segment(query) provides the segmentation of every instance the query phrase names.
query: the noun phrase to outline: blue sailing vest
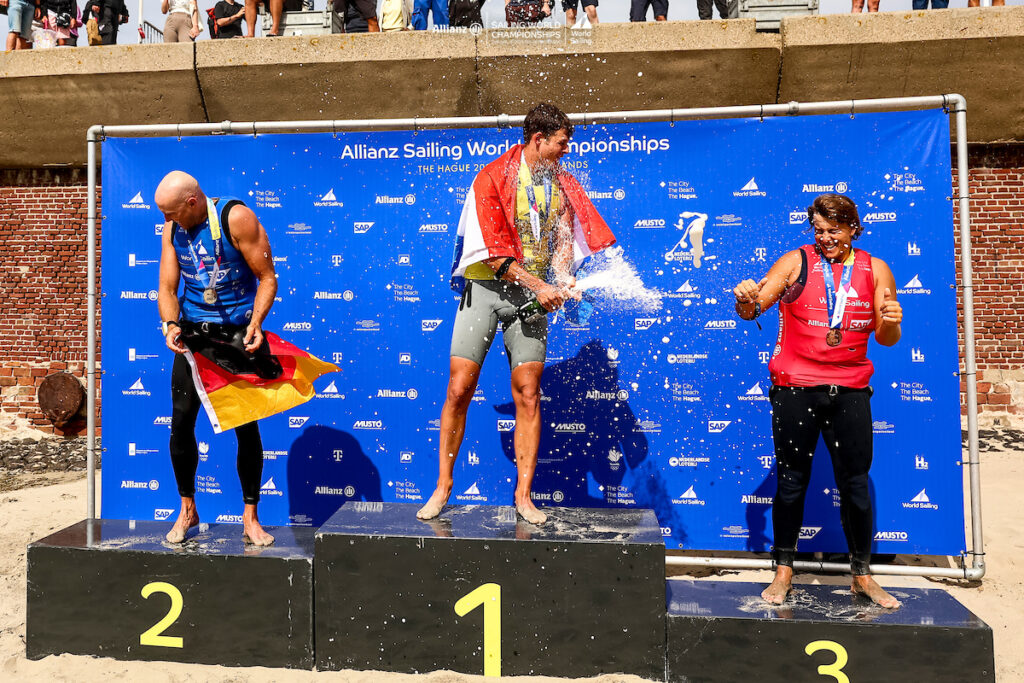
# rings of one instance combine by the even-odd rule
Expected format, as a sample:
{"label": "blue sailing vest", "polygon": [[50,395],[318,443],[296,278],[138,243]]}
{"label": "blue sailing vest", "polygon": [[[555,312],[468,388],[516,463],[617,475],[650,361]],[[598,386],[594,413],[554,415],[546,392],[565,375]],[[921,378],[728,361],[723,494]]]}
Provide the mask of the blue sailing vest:
{"label": "blue sailing vest", "polygon": [[[220,266],[216,265],[217,246],[213,238],[208,218],[188,231],[178,224],[174,223],[172,239],[184,285],[184,290],[179,298],[182,319],[192,322],[213,322],[223,324],[247,325],[251,319],[258,282],[242,255],[230,242],[227,215],[233,204],[243,202],[233,197],[222,197],[214,203],[219,215],[221,227]],[[198,272],[192,255],[193,250],[202,263],[206,282],[216,270],[216,282],[211,283],[216,293],[216,301],[211,305],[204,300],[204,283]]]}

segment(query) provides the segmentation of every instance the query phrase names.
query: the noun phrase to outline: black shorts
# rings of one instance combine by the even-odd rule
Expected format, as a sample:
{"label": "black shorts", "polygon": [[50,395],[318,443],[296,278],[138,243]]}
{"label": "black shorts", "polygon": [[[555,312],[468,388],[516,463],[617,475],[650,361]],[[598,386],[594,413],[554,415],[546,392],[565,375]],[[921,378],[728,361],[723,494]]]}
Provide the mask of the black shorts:
{"label": "black shorts", "polygon": [[562,0],[562,7],[563,11],[571,10],[576,11],[580,3],[584,8],[589,7],[598,7],[598,0]]}
{"label": "black shorts", "polygon": [[669,4],[668,0],[632,0],[630,11],[630,22],[642,22],[646,21],[646,15],[649,7],[653,9],[654,16],[664,16],[667,18]]}
{"label": "black shorts", "polygon": [[372,18],[376,19],[376,0],[333,0],[333,5],[335,12],[339,13],[342,17],[346,16],[347,7],[351,6],[354,7],[361,17],[367,20]]}

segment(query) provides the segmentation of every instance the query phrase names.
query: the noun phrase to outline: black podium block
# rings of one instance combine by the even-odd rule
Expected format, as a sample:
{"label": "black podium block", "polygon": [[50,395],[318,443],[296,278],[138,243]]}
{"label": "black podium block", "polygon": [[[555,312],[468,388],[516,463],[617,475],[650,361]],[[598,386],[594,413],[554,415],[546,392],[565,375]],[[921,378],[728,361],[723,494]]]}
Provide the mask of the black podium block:
{"label": "black podium block", "polygon": [[765,585],[749,583],[670,580],[668,591],[668,679],[673,682],[710,683],[755,680],[759,683],[806,681],[940,682],[995,681],[992,631],[984,622],[942,590],[902,588],[889,590],[903,603],[898,610],[885,610],[854,594],[845,586],[799,585],[782,607],[769,606],[759,596]]}
{"label": "black podium block", "polygon": [[415,519],[416,505],[348,502],[316,534],[315,572],[317,667],[328,671],[347,668],[410,672],[447,669],[476,674],[586,676],[619,671],[659,679],[664,677],[665,610],[664,547],[657,519],[651,510],[548,508],[549,522],[539,528],[517,519],[513,509],[489,506],[452,507],[430,524]]}
{"label": "black podium block", "polygon": [[313,529],[277,527],[269,530],[276,538],[274,546],[259,549],[242,544],[240,525],[211,525],[178,547],[162,540],[171,523],[113,520],[83,521],[32,544],[28,547],[26,651],[30,660],[61,653],[96,655],[128,660],[158,660],[239,666],[313,668],[312,611],[312,573]]}

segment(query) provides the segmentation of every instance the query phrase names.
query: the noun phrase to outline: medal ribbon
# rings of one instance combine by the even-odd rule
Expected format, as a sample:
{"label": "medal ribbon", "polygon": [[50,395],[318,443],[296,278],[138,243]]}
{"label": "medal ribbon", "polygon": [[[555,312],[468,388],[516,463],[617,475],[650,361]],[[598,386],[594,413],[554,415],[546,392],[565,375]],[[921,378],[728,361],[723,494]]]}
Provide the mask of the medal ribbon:
{"label": "medal ribbon", "polygon": [[541,238],[541,228],[542,222],[546,222],[551,207],[553,188],[552,182],[550,174],[546,174],[543,180],[545,195],[545,206],[543,212],[539,209],[535,192],[532,175],[527,166],[527,173],[529,180],[526,185],[526,190],[529,206],[531,226],[535,241],[539,243]]}
{"label": "medal ribbon", "polygon": [[836,330],[841,328],[847,302],[849,286],[852,278],[853,265],[855,260],[853,249],[844,261],[840,284],[838,290],[835,289],[833,271],[831,265],[822,252],[818,251],[826,292],[825,297],[829,327]]}
{"label": "medal ribbon", "polygon": [[214,255],[215,261],[212,275],[207,276],[205,266],[186,230],[180,226],[186,241],[192,261],[196,268],[197,275],[203,288],[208,289],[214,288],[220,269],[223,250],[222,235],[218,216],[212,200],[207,198],[207,209],[211,235],[214,241]]}

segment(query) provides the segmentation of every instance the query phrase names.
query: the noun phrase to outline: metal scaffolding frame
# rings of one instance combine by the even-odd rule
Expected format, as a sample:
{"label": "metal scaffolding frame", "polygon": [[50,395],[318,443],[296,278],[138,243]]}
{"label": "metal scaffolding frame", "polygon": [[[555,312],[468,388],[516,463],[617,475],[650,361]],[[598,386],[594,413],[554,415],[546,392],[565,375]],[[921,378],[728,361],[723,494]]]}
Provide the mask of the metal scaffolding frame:
{"label": "metal scaffolding frame", "polygon": [[[839,114],[944,108],[955,117],[959,223],[964,324],[963,375],[966,381],[968,436],[968,466],[971,520],[971,549],[961,558],[960,567],[924,567],[900,565],[870,565],[874,574],[944,577],[979,580],[985,573],[981,510],[972,265],[971,252],[965,98],[957,93],[931,96],[701,108],[648,110],[570,114],[570,120],[578,125],[718,119]],[[307,121],[192,123],[142,125],[90,126],[87,135],[88,178],[87,463],[87,516],[91,521],[96,515],[96,316],[98,295],[96,286],[97,164],[97,145],[104,137],[173,136],[323,132],[448,129],[452,128],[521,127],[525,116],[499,116]],[[670,566],[699,566],[724,569],[771,569],[775,565],[770,559],[693,556],[668,556],[665,563]],[[796,561],[793,568],[800,571],[845,572],[850,568],[844,563]]]}

